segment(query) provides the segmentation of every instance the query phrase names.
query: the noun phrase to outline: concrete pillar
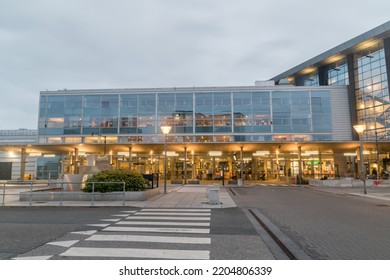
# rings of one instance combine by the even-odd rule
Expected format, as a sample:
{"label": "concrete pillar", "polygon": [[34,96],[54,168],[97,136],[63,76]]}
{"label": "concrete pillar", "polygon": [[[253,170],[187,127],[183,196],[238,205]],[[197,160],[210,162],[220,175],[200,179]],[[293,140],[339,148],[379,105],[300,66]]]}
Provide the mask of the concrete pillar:
{"label": "concrete pillar", "polygon": [[21,159],[20,172],[20,181],[23,182],[24,180],[25,172],[26,168],[27,156],[26,150],[27,149],[23,148],[21,150],[21,156],[20,161]]}
{"label": "concrete pillar", "polygon": [[128,165],[128,170],[132,170],[132,146],[130,146],[128,150],[129,150]]}
{"label": "concrete pillar", "polygon": [[79,150],[78,148],[74,148],[74,174],[78,174],[79,172]]}
{"label": "concrete pillar", "polygon": [[279,152],[280,151],[276,150],[276,178],[279,182],[280,177],[279,179]]}
{"label": "concrete pillar", "polygon": [[215,173],[216,173],[215,169],[215,165],[216,161],[215,160],[215,156],[213,156],[212,159],[212,180],[216,179],[215,178]]}
{"label": "concrete pillar", "polygon": [[74,174],[74,157],[73,152],[72,150],[69,154],[69,160],[70,170],[69,170],[71,174]]}
{"label": "concrete pillar", "polygon": [[254,156],[252,156],[252,180],[257,180],[257,158]]}
{"label": "concrete pillar", "polygon": [[355,156],[351,156],[350,158],[351,166],[351,172],[352,172],[354,177],[358,176],[357,175],[357,158]]}
{"label": "concrete pillar", "polygon": [[319,148],[318,152],[319,160],[319,175],[321,179],[322,177],[323,168],[322,155],[321,150]]}
{"label": "concrete pillar", "polygon": [[[346,158],[342,152],[335,152],[333,156],[334,156],[334,163],[335,167],[336,165],[338,166],[338,170],[339,174],[337,175],[342,175],[341,176],[348,172],[348,164]],[[338,174],[334,174],[336,175]]]}
{"label": "concrete pillar", "polygon": [[240,173],[240,178],[243,180],[244,179],[243,174],[244,163],[243,160],[243,147],[240,147],[240,170],[241,168]]}
{"label": "concrete pillar", "polygon": [[303,147],[299,146],[298,149],[298,172],[299,178],[302,178],[302,154],[301,156],[302,151],[301,148]]}
{"label": "concrete pillar", "polygon": [[153,159],[154,161],[153,155],[153,151],[151,151],[150,154],[150,174],[153,174],[154,173],[154,169],[153,167],[154,163]]}
{"label": "concrete pillar", "polygon": [[[172,180],[176,179],[174,175],[176,170],[176,164],[175,157],[172,157],[170,160],[168,156],[167,155],[167,160],[168,170],[170,166],[171,172],[171,180]],[[178,179],[180,179],[179,177]]]}
{"label": "concrete pillar", "polygon": [[192,179],[196,179],[196,167],[195,160],[194,151],[191,151],[192,161],[191,159],[192,173]]}
{"label": "concrete pillar", "polygon": [[184,169],[183,167],[184,171],[184,184],[187,184],[187,147],[184,147]]}

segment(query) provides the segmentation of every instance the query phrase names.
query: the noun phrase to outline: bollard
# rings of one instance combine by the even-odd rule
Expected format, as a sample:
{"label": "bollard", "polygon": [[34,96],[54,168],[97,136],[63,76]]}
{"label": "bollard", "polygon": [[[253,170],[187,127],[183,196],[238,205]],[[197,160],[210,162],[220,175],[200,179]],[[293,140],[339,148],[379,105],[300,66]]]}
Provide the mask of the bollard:
{"label": "bollard", "polygon": [[219,187],[212,187],[210,188],[209,188],[208,192],[209,204],[220,204],[219,193]]}
{"label": "bollard", "polygon": [[29,206],[32,206],[32,194],[33,188],[33,184],[31,181],[30,186],[30,199]]}
{"label": "bollard", "polygon": [[2,202],[2,206],[5,206],[5,193],[6,183],[4,183],[3,186],[3,195]]}
{"label": "bollard", "polygon": [[64,205],[63,204],[62,201],[63,203],[63,184],[64,184],[62,180],[61,185],[60,200],[60,206]]}
{"label": "bollard", "polygon": [[124,192],[126,192],[125,185],[126,187],[126,183],[124,181],[123,184],[123,206],[125,206],[125,197],[126,193]]}
{"label": "bollard", "polygon": [[95,182],[92,182],[92,199],[91,206],[94,206],[94,188]]}

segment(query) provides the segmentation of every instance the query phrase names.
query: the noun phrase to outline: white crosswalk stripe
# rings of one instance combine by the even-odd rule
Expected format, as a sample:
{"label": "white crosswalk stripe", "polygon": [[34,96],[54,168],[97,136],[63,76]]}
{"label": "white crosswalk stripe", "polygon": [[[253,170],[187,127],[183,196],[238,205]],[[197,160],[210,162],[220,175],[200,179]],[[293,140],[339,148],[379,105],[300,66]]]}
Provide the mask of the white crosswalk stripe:
{"label": "white crosswalk stripe", "polygon": [[200,238],[202,237],[196,238],[192,237],[162,236],[153,236],[131,235],[109,235],[97,234],[85,239],[88,241],[111,241],[138,242],[159,243],[194,244],[211,244],[211,238]]}
{"label": "white crosswalk stripe", "polygon": [[156,209],[143,209],[139,212],[194,212],[199,213],[206,212],[210,213],[211,210],[209,209],[169,209],[160,208]]}
{"label": "white crosswalk stripe", "polygon": [[209,227],[210,225],[210,223],[203,223],[197,222],[199,223],[191,222],[163,222],[145,221],[122,221],[115,224],[118,225],[150,225],[157,226],[155,225],[162,226],[192,226],[205,227]]}
{"label": "white crosswalk stripe", "polygon": [[205,250],[177,250],[155,249],[144,249],[122,248],[94,248],[74,247],[61,254],[61,256],[84,257],[98,257],[127,258],[139,258],[162,259],[192,259],[205,260],[209,259],[210,252]]}
{"label": "white crosswalk stripe", "polygon": [[174,212],[176,213],[170,212],[165,213],[157,212],[140,212],[133,214],[137,216],[146,215],[163,216],[209,216],[212,214],[208,213],[184,213]]}
{"label": "white crosswalk stripe", "polygon": [[[173,218],[171,217],[161,217],[149,216],[151,217],[145,216],[129,216],[131,217],[127,217],[126,220],[172,220]],[[210,221],[210,217],[175,217],[174,216],[174,220],[179,221],[179,220],[186,221]]]}
{"label": "white crosswalk stripe", "polygon": [[[210,229],[211,213],[210,209],[143,209],[133,213],[130,211],[121,211],[128,215],[111,215],[118,218],[123,217],[117,221],[112,220],[113,223],[75,244],[59,255],[59,257],[96,259],[103,258],[168,259],[194,259],[205,260],[210,258],[210,244],[211,246]],[[102,221],[108,221],[111,219],[102,219]]]}
{"label": "white crosswalk stripe", "polygon": [[167,233],[202,233],[207,234],[210,232],[209,229],[188,228],[164,228],[144,227],[129,227],[111,226],[113,227],[108,227],[102,230],[106,231],[129,232],[138,232]]}

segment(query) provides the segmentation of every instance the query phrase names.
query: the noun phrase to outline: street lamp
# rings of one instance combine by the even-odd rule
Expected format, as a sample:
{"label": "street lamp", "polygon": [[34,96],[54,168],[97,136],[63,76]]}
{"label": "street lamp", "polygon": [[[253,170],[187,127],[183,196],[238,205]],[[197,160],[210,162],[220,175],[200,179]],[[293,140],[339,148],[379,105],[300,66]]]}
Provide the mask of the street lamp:
{"label": "street lamp", "polygon": [[360,145],[360,162],[361,168],[360,166],[361,172],[361,178],[363,182],[364,190],[364,194],[367,194],[366,187],[365,172],[364,159],[363,152],[363,148],[362,135],[365,129],[366,129],[366,125],[360,124],[362,125],[355,125],[353,126],[356,131],[359,135]]}
{"label": "street lamp", "polygon": [[167,147],[166,138],[170,131],[172,127],[170,126],[162,126],[161,129],[164,135],[164,194],[166,194],[166,186],[167,168]]}
{"label": "street lamp", "polygon": [[91,136],[95,136],[96,135],[102,137],[104,137],[104,155],[106,155],[106,138],[107,136],[102,135],[98,133],[92,133]]}
{"label": "street lamp", "polygon": [[377,171],[377,175],[376,179],[379,179],[380,173],[381,175],[380,171],[379,154],[378,138],[377,125],[377,117],[375,117],[375,135],[376,151],[376,157]]}

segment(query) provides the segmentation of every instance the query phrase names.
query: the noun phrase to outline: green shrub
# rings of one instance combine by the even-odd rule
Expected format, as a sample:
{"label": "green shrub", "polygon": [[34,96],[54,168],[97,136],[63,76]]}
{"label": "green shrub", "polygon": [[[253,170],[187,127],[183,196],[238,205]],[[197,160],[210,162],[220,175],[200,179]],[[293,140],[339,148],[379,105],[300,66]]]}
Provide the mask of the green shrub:
{"label": "green shrub", "polygon": [[[123,191],[123,183],[116,183],[119,182],[125,182],[125,191],[141,191],[145,189],[145,186],[148,182],[144,179],[142,175],[134,171],[122,170],[119,169],[115,170],[110,170],[102,171],[94,175],[86,181],[85,188],[81,189],[85,192],[92,192],[92,182],[95,182],[94,187],[94,192],[110,192]],[[100,183],[102,182],[108,182],[106,183]],[[108,183],[110,182],[116,182],[114,183]]]}

